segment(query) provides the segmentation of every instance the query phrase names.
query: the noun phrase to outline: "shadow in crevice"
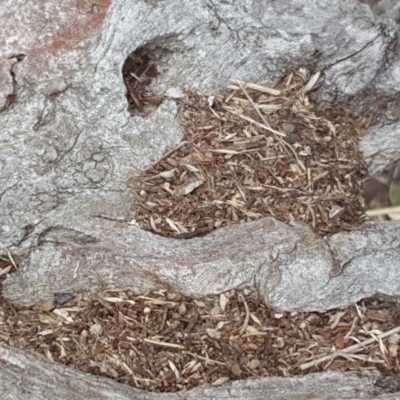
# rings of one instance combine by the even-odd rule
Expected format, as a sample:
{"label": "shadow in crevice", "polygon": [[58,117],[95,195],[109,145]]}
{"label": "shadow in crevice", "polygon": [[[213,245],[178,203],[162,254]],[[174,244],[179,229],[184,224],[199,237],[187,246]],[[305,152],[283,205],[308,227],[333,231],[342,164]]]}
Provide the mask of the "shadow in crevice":
{"label": "shadow in crevice", "polygon": [[12,79],[12,93],[9,93],[6,97],[5,103],[3,105],[0,109],[0,112],[5,110],[9,108],[17,102],[17,89],[16,74],[14,69],[16,65],[25,59],[26,55],[24,54],[16,54],[18,55],[13,55],[7,58],[10,60],[14,60],[15,63],[14,63],[9,71]]}
{"label": "shadow in crevice", "polygon": [[154,39],[139,47],[128,56],[123,66],[122,71],[124,82],[127,90],[126,95],[128,103],[128,111],[134,115],[148,116],[162,103],[163,99],[162,93],[155,93],[156,81],[162,74],[163,68],[176,50],[181,47],[174,36]]}
{"label": "shadow in crevice", "polygon": [[378,175],[368,177],[365,182],[363,188],[363,196],[365,200],[367,210],[367,213],[374,222],[381,222],[400,219],[400,213],[399,209],[400,203],[400,161],[398,161]]}

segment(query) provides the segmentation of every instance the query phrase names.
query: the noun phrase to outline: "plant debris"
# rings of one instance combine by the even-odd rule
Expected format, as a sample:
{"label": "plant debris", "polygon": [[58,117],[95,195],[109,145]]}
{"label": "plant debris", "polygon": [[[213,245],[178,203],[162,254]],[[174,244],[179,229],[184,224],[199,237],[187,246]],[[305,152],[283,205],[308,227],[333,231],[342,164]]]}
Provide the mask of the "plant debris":
{"label": "plant debris", "polygon": [[136,51],[130,54],[123,67],[123,77],[127,90],[128,110],[132,113],[136,112],[142,115],[147,115],[156,107],[160,105],[162,101],[162,97],[154,94],[150,91],[148,87],[152,81],[158,74],[156,64],[152,62],[149,52],[149,50],[144,47],[139,47]]}
{"label": "plant debris", "polygon": [[[257,292],[245,293],[235,290],[201,299],[190,299],[178,293],[161,290],[142,296],[135,295],[127,288],[108,290],[90,301],[75,300],[70,293],[56,293],[54,303],[47,303],[38,308],[16,309],[0,297],[0,341],[8,345],[41,353],[47,358],[82,371],[112,378],[119,382],[148,391],[171,392],[192,388],[202,384],[220,385],[233,380],[270,376],[291,376],[326,370],[344,371],[376,368],[389,376],[400,373],[400,312],[391,304],[369,299],[345,310],[334,310],[323,313],[277,312],[264,305]],[[306,222],[322,235],[353,228],[364,220],[364,207],[361,191],[366,168],[357,144],[364,132],[372,123],[372,116],[355,116],[345,110],[329,110],[316,114],[311,98],[320,73],[312,75],[304,69],[292,73],[275,89],[232,79],[227,96],[205,97],[186,89],[184,98],[178,100],[184,140],[177,148],[171,150],[131,182],[135,196],[136,220],[140,227],[167,236],[190,238],[227,225],[252,221],[268,215],[286,222],[298,220]],[[124,65],[124,75],[131,109],[145,115],[162,100],[147,89],[158,72],[143,48]],[[9,253],[10,266],[5,256],[0,261],[0,276],[4,276],[17,267]]]}
{"label": "plant debris", "polygon": [[366,219],[362,191],[363,181],[367,171],[357,144],[365,131],[372,123],[372,116],[357,116],[345,110],[326,110],[318,114],[311,99],[319,74],[310,75],[305,69],[289,74],[275,89],[231,79],[228,94],[208,97],[186,90],[186,98],[177,100],[180,106],[179,114],[184,140],[179,146],[171,150],[130,182],[134,195],[135,221],[141,228],[166,236],[189,238],[228,225],[253,221],[270,215],[283,222],[302,221],[311,225],[316,232],[322,235],[353,229]]}
{"label": "plant debris", "polygon": [[82,371],[113,378],[119,382],[148,391],[169,392],[192,388],[202,384],[220,385],[234,380],[267,376],[290,376],[325,370],[345,371],[367,369],[378,369],[389,376],[400,373],[399,345],[400,341],[400,312],[390,304],[368,299],[346,310],[334,310],[323,313],[277,312],[264,305],[256,292],[245,294],[235,290],[197,300],[190,299],[179,294],[162,290],[143,296],[134,296],[127,288],[107,292],[88,302],[73,300],[66,306],[45,311],[35,308],[17,310],[0,298],[0,341],[8,345],[41,353],[47,358]]}

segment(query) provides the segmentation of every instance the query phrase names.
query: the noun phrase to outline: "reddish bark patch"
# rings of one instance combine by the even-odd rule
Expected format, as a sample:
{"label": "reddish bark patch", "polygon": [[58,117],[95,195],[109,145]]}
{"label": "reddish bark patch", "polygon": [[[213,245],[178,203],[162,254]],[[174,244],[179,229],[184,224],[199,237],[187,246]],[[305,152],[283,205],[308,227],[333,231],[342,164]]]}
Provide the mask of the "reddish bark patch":
{"label": "reddish bark patch", "polygon": [[[58,50],[62,48],[69,49],[74,48],[77,44],[91,36],[101,27],[106,14],[107,9],[110,4],[110,0],[68,0],[61,2],[55,2],[52,0],[44,0],[36,8],[30,2],[19,8],[19,15],[4,15],[1,19],[7,26],[8,37],[18,36],[19,40],[12,43],[14,48],[21,48],[20,43],[27,43],[25,51],[43,49],[47,49],[47,51]],[[0,43],[2,47],[6,45],[6,37]]]}
{"label": "reddish bark patch", "polygon": [[[87,48],[93,44],[89,39],[99,34],[106,14],[107,8],[110,4],[110,0],[68,0],[61,2],[56,2],[52,0],[45,0],[37,4],[28,2],[18,8],[18,13],[11,11],[0,16],[1,23],[7,36],[0,40],[0,47],[5,57],[15,54],[25,53],[27,57],[24,62],[24,67],[29,71],[31,79],[38,81],[38,76],[42,76],[44,70],[51,76],[52,72],[50,66],[55,61],[50,62],[53,56],[67,50],[78,49],[82,54],[82,59],[89,53]],[[63,72],[74,70],[78,67],[72,61],[71,64],[62,63]],[[19,40],[9,41],[10,37],[15,37]]]}

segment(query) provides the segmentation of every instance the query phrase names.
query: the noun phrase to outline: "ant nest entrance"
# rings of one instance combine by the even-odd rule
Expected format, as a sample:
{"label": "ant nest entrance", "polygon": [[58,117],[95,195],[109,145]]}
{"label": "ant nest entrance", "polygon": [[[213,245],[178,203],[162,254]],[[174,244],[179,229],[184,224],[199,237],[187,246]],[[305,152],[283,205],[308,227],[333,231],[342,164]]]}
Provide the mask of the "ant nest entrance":
{"label": "ant nest entrance", "polygon": [[166,236],[189,238],[201,235],[224,226],[254,221],[269,215],[283,222],[302,221],[310,225],[318,234],[325,235],[352,229],[366,220],[362,189],[367,170],[363,157],[358,148],[358,144],[366,129],[373,123],[371,115],[355,115],[344,109],[331,109],[317,113],[313,102],[315,85],[320,73],[312,75],[303,68],[299,71],[290,73],[275,89],[231,79],[228,94],[207,97],[185,89],[185,98],[178,100],[180,107],[179,115],[184,141],[132,180],[136,221],[141,228]]}
{"label": "ant nest entrance", "polygon": [[400,220],[400,162],[398,161],[385,171],[376,176],[368,177],[364,185],[363,192],[367,207],[367,215],[375,222],[379,223],[391,220]]}
{"label": "ant nest entrance", "polygon": [[122,68],[123,79],[127,90],[126,95],[128,103],[128,110],[131,114],[138,115],[145,117],[151,114],[162,102],[165,97],[163,93],[162,84],[162,78],[168,71],[170,62],[176,53],[180,53],[186,50],[183,45],[175,35],[167,35],[162,37],[158,37],[150,41],[139,47],[128,56]]}
{"label": "ant nest entrance", "polygon": [[138,114],[143,116],[147,116],[157,108],[162,102],[162,96],[155,95],[149,88],[149,86],[158,75],[158,72],[156,64],[148,47],[144,46],[139,48],[129,55],[125,62],[122,70],[124,82],[127,89],[126,95],[128,103],[128,109],[131,114]]}

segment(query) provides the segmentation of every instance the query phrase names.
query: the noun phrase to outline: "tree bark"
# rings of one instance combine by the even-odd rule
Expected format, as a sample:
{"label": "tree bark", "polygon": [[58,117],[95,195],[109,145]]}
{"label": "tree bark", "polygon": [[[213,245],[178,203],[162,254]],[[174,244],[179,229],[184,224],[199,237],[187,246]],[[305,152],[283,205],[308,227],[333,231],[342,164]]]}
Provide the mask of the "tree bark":
{"label": "tree bark", "polygon": [[[182,140],[175,103],[167,100],[149,117],[133,116],[128,113],[121,70],[126,58],[136,49],[144,46],[158,62],[159,75],[151,88],[156,94],[183,85],[212,96],[224,89],[231,77],[273,86],[291,69],[312,65],[324,73],[318,93],[318,107],[323,108],[341,106],[360,112],[375,111],[385,104],[389,108],[381,124],[370,130],[360,145],[371,174],[381,171],[400,157],[400,122],[391,112],[391,102],[398,96],[400,85],[400,60],[398,31],[394,22],[377,20],[368,7],[354,1],[328,0],[259,1],[167,0],[63,1],[48,0],[39,6],[33,2],[4,0],[0,5],[0,119],[2,123],[0,157],[0,254],[5,256],[9,250],[21,263],[19,270],[2,282],[2,295],[17,306],[27,306],[54,300],[55,293],[66,292],[86,298],[108,287],[129,286],[138,294],[157,288],[172,288],[193,297],[249,286],[257,288],[267,304],[281,310],[322,310],[346,306],[362,298],[377,295],[397,298],[400,294],[400,226],[397,221],[379,225],[369,223],[352,232],[337,234],[327,239],[319,238],[304,224],[287,225],[270,218],[247,224],[220,229],[204,237],[185,241],[164,238],[139,230],[129,223],[134,217],[129,179]],[[287,398],[288,394],[279,385],[288,385],[291,399],[322,395],[323,387],[327,396],[372,396],[388,392],[376,386],[377,372],[361,378],[353,374],[320,374],[297,378],[272,378],[236,383],[220,388],[199,388],[181,395],[141,393],[102,378],[88,376],[48,362],[35,355],[0,345],[0,389],[6,398],[145,398],[218,397],[259,398],[269,387],[270,398]],[[335,393],[328,391],[335,384]]]}

